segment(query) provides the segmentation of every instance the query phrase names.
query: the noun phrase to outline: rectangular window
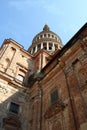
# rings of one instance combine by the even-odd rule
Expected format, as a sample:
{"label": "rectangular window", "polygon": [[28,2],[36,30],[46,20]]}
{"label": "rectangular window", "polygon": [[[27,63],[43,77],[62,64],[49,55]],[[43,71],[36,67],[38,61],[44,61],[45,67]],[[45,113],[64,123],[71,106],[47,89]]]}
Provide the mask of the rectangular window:
{"label": "rectangular window", "polygon": [[24,79],[24,76],[23,76],[19,74],[18,73],[17,79],[21,81],[21,83]]}
{"label": "rectangular window", "polygon": [[9,112],[11,112],[15,114],[18,114],[19,110],[19,105],[15,103],[11,102],[9,110]]}
{"label": "rectangular window", "polygon": [[56,90],[52,92],[51,95],[51,103],[54,103],[58,101],[58,90]]}

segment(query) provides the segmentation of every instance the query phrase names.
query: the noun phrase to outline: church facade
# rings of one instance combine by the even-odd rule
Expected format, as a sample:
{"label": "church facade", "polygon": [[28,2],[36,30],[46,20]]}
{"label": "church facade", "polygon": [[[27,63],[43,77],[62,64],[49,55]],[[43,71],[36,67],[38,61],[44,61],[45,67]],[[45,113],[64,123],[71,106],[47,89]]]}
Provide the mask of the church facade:
{"label": "church facade", "polygon": [[87,22],[70,40],[67,44],[63,46],[61,38],[58,35],[51,31],[47,24],[44,26],[42,31],[33,38],[31,46],[26,50],[18,43],[12,39],[5,39],[0,49],[0,130],[87,130]]}

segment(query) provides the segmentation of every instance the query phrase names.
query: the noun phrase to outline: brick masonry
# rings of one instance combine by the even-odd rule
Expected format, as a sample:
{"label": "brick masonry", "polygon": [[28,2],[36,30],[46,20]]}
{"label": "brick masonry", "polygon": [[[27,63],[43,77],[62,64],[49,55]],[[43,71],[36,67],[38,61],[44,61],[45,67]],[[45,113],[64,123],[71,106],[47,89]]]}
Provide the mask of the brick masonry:
{"label": "brick masonry", "polygon": [[[61,51],[52,56],[41,50],[37,55],[33,56],[26,51],[24,50],[22,46],[11,39],[5,40],[0,50],[0,130],[5,130],[3,129],[9,130],[11,129],[16,130],[20,129],[25,130],[77,130],[86,130],[87,128],[87,24],[71,39],[73,40],[69,41]],[[29,87],[30,82],[29,77],[31,74],[36,72],[37,71],[35,70],[40,71],[41,67],[42,67],[41,73],[45,76],[39,80],[35,80],[34,84],[33,85]],[[9,107],[10,109],[11,102],[15,103],[19,105],[19,111],[17,115],[15,115],[9,112]],[[58,101],[52,105],[51,100],[51,93],[56,90],[57,90],[58,94]],[[46,62],[45,58],[49,57],[52,60],[45,66]],[[21,78],[25,77],[26,78],[22,81],[17,77],[20,76],[24,76],[19,78]],[[41,54],[43,54],[43,59],[40,59],[41,58]],[[41,60],[43,64],[41,66]],[[38,65],[37,63],[38,60]],[[15,125],[16,122],[16,127]]]}

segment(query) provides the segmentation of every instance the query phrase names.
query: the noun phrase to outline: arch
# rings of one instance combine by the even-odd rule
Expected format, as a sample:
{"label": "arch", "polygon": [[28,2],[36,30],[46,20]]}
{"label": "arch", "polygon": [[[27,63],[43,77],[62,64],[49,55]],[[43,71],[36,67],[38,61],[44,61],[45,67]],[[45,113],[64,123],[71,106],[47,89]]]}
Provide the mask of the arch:
{"label": "arch", "polygon": [[46,36],[46,34],[44,34],[44,39]]}
{"label": "arch", "polygon": [[41,44],[38,44],[38,50],[42,49],[41,48]]}
{"label": "arch", "polygon": [[52,38],[54,38],[54,35],[52,33]]}
{"label": "arch", "polygon": [[52,45],[53,47],[52,43],[49,43],[49,50],[52,50]]}
{"label": "arch", "polygon": [[43,49],[46,50],[47,50],[47,43],[45,41],[43,44]]}
{"label": "arch", "polygon": [[48,34],[49,39],[50,38],[50,34]]}

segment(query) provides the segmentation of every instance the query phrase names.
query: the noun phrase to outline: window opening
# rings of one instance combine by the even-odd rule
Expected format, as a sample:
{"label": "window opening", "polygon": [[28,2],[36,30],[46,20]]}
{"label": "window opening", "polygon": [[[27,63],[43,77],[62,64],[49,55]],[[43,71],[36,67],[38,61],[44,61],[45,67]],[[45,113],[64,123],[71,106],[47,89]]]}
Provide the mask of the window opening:
{"label": "window opening", "polygon": [[21,81],[25,80],[24,79],[24,76],[23,76],[19,74],[18,75],[17,79]]}
{"label": "window opening", "polygon": [[51,95],[51,103],[54,103],[58,101],[58,91],[56,90],[52,92]]}
{"label": "window opening", "polygon": [[53,44],[49,43],[49,50],[52,50],[52,45]]}
{"label": "window opening", "polygon": [[43,49],[46,50],[47,50],[47,46],[46,43],[43,43]]}
{"label": "window opening", "polygon": [[19,105],[15,103],[11,102],[10,106],[9,111],[15,114],[18,114],[19,110]]}

